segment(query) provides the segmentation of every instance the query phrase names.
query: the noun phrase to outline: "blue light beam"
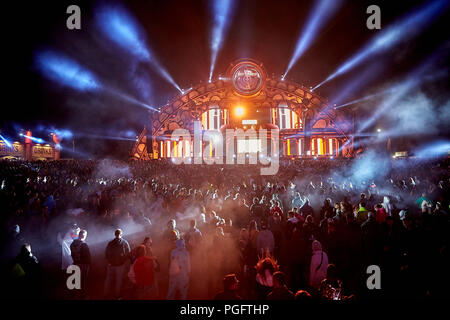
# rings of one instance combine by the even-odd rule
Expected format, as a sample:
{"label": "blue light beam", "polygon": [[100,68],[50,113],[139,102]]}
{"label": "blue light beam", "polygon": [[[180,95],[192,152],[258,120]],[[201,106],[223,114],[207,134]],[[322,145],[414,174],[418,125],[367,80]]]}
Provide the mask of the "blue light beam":
{"label": "blue light beam", "polygon": [[338,68],[322,82],[311,89],[314,90],[331,80],[355,67],[364,61],[372,55],[381,53],[398,44],[399,42],[404,41],[412,37],[422,30],[438,16],[444,12],[449,4],[449,0],[433,0],[435,1],[430,1],[420,8],[416,9],[411,13],[407,15],[397,23],[379,32],[377,36]]}
{"label": "blue light beam", "polygon": [[141,106],[151,110],[160,111],[125,94],[102,85],[90,71],[84,68],[72,59],[60,53],[49,50],[44,51],[39,51],[35,56],[35,62],[37,67],[42,74],[48,78],[59,83],[81,91],[90,90],[103,90],[111,94],[118,96],[127,101]]}
{"label": "blue light beam", "polygon": [[383,114],[389,110],[392,106],[400,101],[404,97],[413,89],[419,85],[425,80],[431,79],[434,77],[427,76],[426,73],[433,67],[436,62],[442,55],[448,53],[439,50],[426,59],[424,63],[420,64],[417,68],[412,71],[406,76],[404,81],[399,84],[395,86],[395,90],[392,90],[390,95],[385,99],[382,102],[377,108],[372,116],[362,123],[360,127],[357,132],[360,133],[371,125]]}
{"label": "blue light beam", "polygon": [[151,57],[148,47],[145,40],[145,33],[131,14],[130,14],[123,8],[119,6],[104,6],[98,9],[97,20],[100,27],[106,36],[118,45],[141,60],[149,61]]}
{"label": "blue light beam", "polygon": [[439,140],[430,143],[426,145],[423,145],[415,149],[413,152],[417,157],[422,158],[429,159],[442,157],[442,156],[450,154],[450,141],[446,140]]}
{"label": "blue light beam", "polygon": [[340,0],[318,0],[312,12],[308,18],[305,29],[298,40],[294,53],[291,58],[287,68],[282,77],[283,81],[287,74],[299,59],[302,55],[310,46],[313,41],[316,37],[318,33],[336,10],[339,8],[342,1]]}
{"label": "blue light beam", "polygon": [[146,33],[140,25],[136,18],[123,7],[119,6],[104,6],[99,8],[96,18],[98,24],[101,30],[108,38],[141,61],[149,63],[158,73],[158,74],[173,86],[180,92],[182,91],[178,84],[174,80],[167,70],[162,65],[157,59],[147,43],[146,38]]}
{"label": "blue light beam", "polygon": [[6,147],[12,148],[12,144],[5,138],[1,135],[0,134],[0,139],[8,146]]}
{"label": "blue light beam", "polygon": [[65,55],[49,50],[44,50],[36,53],[34,58],[36,67],[44,76],[65,86],[68,86],[74,89],[82,91],[89,91],[98,90],[101,86],[93,74],[81,66],[75,61]]}
{"label": "blue light beam", "polygon": [[19,135],[29,139],[36,143],[44,143],[45,141],[43,139],[30,136],[22,134],[21,132]]}
{"label": "blue light beam", "polygon": [[223,40],[231,20],[231,13],[233,5],[233,0],[214,0],[213,7],[213,14],[214,18],[212,31],[210,40],[211,56],[211,61],[209,78],[209,82],[211,82],[212,77],[214,70],[217,57],[218,53],[221,48],[223,44]]}

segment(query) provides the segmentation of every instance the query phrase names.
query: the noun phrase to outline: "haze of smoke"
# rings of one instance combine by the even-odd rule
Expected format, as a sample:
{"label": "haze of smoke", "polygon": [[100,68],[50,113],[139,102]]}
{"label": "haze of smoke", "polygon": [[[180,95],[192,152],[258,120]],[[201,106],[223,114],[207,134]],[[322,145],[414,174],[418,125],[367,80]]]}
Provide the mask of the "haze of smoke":
{"label": "haze of smoke", "polygon": [[441,106],[435,101],[422,92],[417,93],[406,97],[394,105],[390,111],[385,115],[393,129],[390,129],[394,135],[406,135],[423,134],[432,135],[438,133],[441,126],[449,125],[450,117],[450,100]]}

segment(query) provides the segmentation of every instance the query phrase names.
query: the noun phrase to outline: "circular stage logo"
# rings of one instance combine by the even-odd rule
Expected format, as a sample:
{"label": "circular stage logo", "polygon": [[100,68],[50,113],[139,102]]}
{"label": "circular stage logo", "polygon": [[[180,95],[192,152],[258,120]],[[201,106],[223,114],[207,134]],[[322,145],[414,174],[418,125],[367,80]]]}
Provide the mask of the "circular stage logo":
{"label": "circular stage logo", "polygon": [[257,93],[261,89],[263,81],[262,73],[257,66],[249,63],[243,63],[235,68],[234,73],[233,71],[232,78],[233,84],[236,89],[240,94],[245,95],[253,95]]}

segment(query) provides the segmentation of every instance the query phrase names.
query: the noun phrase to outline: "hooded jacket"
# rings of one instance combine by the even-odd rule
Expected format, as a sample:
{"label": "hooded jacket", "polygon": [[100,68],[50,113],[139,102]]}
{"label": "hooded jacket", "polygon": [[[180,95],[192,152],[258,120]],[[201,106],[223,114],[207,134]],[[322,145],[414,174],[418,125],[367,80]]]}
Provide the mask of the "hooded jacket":
{"label": "hooded jacket", "polygon": [[315,240],[312,244],[313,255],[312,255],[310,267],[310,274],[309,283],[312,288],[318,289],[322,280],[326,278],[326,272],[328,264],[328,257],[326,253],[322,251],[322,246],[319,241]]}

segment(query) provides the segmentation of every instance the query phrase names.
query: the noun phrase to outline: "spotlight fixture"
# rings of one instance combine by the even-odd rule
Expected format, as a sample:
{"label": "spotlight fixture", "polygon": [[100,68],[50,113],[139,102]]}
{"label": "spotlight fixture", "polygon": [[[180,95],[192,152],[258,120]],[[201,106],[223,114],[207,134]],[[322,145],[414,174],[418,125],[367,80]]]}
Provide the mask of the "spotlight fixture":
{"label": "spotlight fixture", "polygon": [[236,107],[234,111],[236,116],[241,117],[243,116],[245,111],[243,107],[241,106],[237,106],[239,107]]}

